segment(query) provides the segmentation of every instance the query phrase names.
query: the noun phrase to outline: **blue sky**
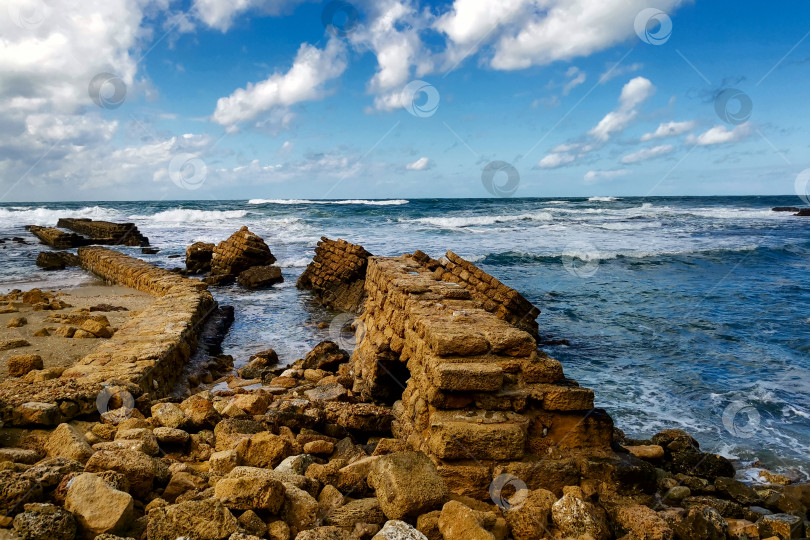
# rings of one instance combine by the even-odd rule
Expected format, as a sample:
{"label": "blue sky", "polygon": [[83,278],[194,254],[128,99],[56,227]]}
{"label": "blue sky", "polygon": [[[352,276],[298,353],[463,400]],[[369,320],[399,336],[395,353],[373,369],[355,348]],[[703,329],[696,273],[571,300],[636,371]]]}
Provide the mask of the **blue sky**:
{"label": "blue sky", "polygon": [[[343,3],[334,27],[325,29],[322,18],[330,3],[299,0],[182,1],[160,0],[9,0],[0,20],[0,201],[151,199],[490,197],[507,178],[500,173],[491,192],[482,183],[482,171],[493,160],[508,163],[519,178],[514,196],[792,194],[796,175],[808,168],[807,101],[810,66],[810,4],[802,0],[786,0],[766,9],[758,2],[647,0],[460,0],[430,3],[407,0]],[[345,12],[357,17],[357,24],[343,27]]]}

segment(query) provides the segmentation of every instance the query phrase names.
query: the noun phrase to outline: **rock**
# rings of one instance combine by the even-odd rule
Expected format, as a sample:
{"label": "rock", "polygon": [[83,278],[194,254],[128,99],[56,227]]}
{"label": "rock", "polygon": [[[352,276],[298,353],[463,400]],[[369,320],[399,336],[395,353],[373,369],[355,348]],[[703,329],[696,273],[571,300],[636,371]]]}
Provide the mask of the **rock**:
{"label": "rock", "polygon": [[475,512],[470,508],[459,502],[452,500],[444,504],[438,522],[439,530],[444,540],[495,540],[494,535],[488,531],[481,525]]}
{"label": "rock", "polygon": [[685,539],[698,538],[704,540],[726,540],[728,526],[725,519],[713,508],[706,506],[701,507],[693,507],[687,510],[677,509],[670,509],[664,512],[660,512],[659,516],[665,520],[677,539]]}
{"label": "rock", "polygon": [[290,456],[284,459],[275,469],[276,472],[289,473],[299,475],[304,475],[307,469],[314,461],[313,456],[305,454],[300,454],[298,455]]}
{"label": "rock", "polygon": [[267,411],[271,398],[264,392],[255,392],[248,394],[241,394],[234,397],[232,404],[251,416],[262,415]]}
{"label": "rock", "polygon": [[798,211],[798,212],[793,215],[797,216],[801,216],[805,217],[810,216],[810,208],[803,208]]}
{"label": "rock", "polygon": [[214,249],[211,261],[211,274],[235,276],[252,267],[271,265],[276,261],[269,248],[262,239],[244,226],[225,241],[219,243]]}
{"label": "rock", "polygon": [[[194,427],[200,429],[213,428],[219,424],[220,417],[215,409],[211,400],[198,394],[192,396],[181,402],[179,406]],[[180,427],[178,426],[166,426],[169,427]]]}
{"label": "rock", "polygon": [[358,499],[351,501],[328,512],[324,517],[324,523],[328,525],[334,525],[348,530],[352,530],[356,523],[368,523],[382,525],[386,520],[379,503],[378,499],[372,497]]}
{"label": "rock", "polygon": [[803,538],[805,533],[804,528],[804,521],[800,517],[787,514],[771,514],[773,515],[764,516],[757,522],[760,538],[778,537],[780,540],[784,539]]}
{"label": "rock", "polygon": [[650,460],[657,460],[661,459],[665,456],[664,449],[658,445],[639,445],[635,446],[624,446],[625,449],[638,458]]}
{"label": "rock", "polygon": [[334,372],[340,364],[348,362],[350,358],[347,352],[339,348],[337,344],[331,341],[323,341],[314,347],[306,356],[302,364],[302,369],[320,369]]}
{"label": "rock", "polygon": [[36,261],[36,265],[46,270],[61,270],[70,267],[79,266],[80,262],[78,256],[66,251],[43,251],[38,254]]}
{"label": "rock", "polygon": [[392,520],[385,523],[383,527],[371,540],[428,540],[428,538],[418,530],[405,522],[397,520]]}
{"label": "rock", "polygon": [[81,329],[77,329],[73,335],[73,339],[94,339],[98,337],[94,333]]}
{"label": "rock", "polygon": [[183,471],[178,471],[173,473],[171,479],[162,494],[162,498],[169,503],[175,503],[179,497],[189,492],[200,492],[204,490],[209,486],[206,480],[192,473]]}
{"label": "rock", "polygon": [[23,540],[74,540],[77,528],[75,519],[73,515],[51,504],[35,504],[25,504],[25,511],[17,515],[14,519],[13,525],[15,533]]}
{"label": "rock", "polygon": [[180,428],[186,423],[187,417],[181,408],[177,405],[173,403],[159,403],[151,406],[151,415],[159,422],[161,426],[169,428]]}
{"label": "rock", "polygon": [[744,518],[742,506],[732,501],[704,495],[705,496],[691,496],[683,499],[681,503],[685,508],[689,508],[693,506],[709,506],[716,509],[723,517]]}
{"label": "rock", "polygon": [[69,485],[65,502],[65,508],[75,515],[80,529],[90,534],[117,533],[125,529],[129,524],[133,516],[134,500],[129,494],[113,489],[103,480],[94,474],[84,473],[72,479]]}
{"label": "rock", "polygon": [[60,326],[54,331],[54,335],[61,337],[69,338],[73,338],[77,329],[72,326]]}
{"label": "rock", "polygon": [[291,536],[291,532],[289,526],[285,522],[281,520],[277,520],[272,522],[268,524],[268,529],[267,536],[272,540],[290,540]]}
{"label": "rock", "polygon": [[261,432],[253,435],[240,441],[236,447],[237,452],[242,463],[247,466],[265,468],[273,468],[279,465],[283,459],[292,454],[292,444],[286,439],[268,432]]}
{"label": "rock", "polygon": [[23,504],[40,500],[43,493],[42,486],[30,476],[16,473],[10,470],[0,470],[0,515],[11,516],[15,513],[20,510]]}
{"label": "rock", "polygon": [[237,531],[238,525],[237,520],[225,506],[217,499],[206,499],[198,501],[189,501],[152,510],[149,514],[149,523],[147,529],[147,540],[176,540],[181,537],[185,537],[196,540],[225,540]]}
{"label": "rock", "polygon": [[272,472],[264,469],[249,467],[236,467],[224,478],[216,483],[214,491],[214,496],[230,509],[239,510],[262,509],[274,515],[280,509],[285,497],[285,486],[273,476]]}
{"label": "rock", "polygon": [[385,516],[390,519],[415,518],[419,515],[438,508],[445,502],[448,494],[447,488],[432,461],[422,452],[399,452],[379,457],[368,476],[368,483],[375,491]]}
{"label": "rock", "polygon": [[112,338],[113,332],[110,326],[98,321],[91,319],[87,319],[81,326],[80,330],[90,333],[99,338]]}
{"label": "rock", "polygon": [[0,448],[0,463],[6,462],[32,465],[41,459],[42,455],[36,450],[17,448]]}
{"label": "rock", "polygon": [[89,472],[100,472],[112,470],[124,474],[130,481],[132,494],[139,499],[146,497],[150,492],[158,472],[158,465],[155,459],[136,450],[125,449],[115,451],[103,450],[95,452],[87,463],[85,470]]}
{"label": "rock", "polygon": [[137,450],[143,453],[151,456],[155,456],[159,454],[160,450],[157,440],[151,429],[146,428],[123,429],[121,425],[115,437],[115,442],[122,443],[129,449]]}
{"label": "rock", "polygon": [[262,363],[256,366],[265,367],[269,367],[274,366],[278,363],[279,359],[277,353],[271,348],[269,348],[251,355],[248,362],[253,363],[258,361]]}
{"label": "rock", "polygon": [[154,437],[160,444],[177,445],[184,445],[189,441],[190,436],[187,432],[180,429],[165,427],[158,427],[153,430]]}
{"label": "rock", "polygon": [[778,207],[774,207],[773,206],[772,211],[777,212],[799,212],[801,209],[797,207],[787,206],[780,206]]}
{"label": "rock", "polygon": [[150,247],[144,247],[140,249],[142,254],[152,255],[156,254],[160,252],[160,248]]}
{"label": "rock", "polygon": [[12,349],[30,346],[30,344],[27,340],[23,339],[9,339],[7,340],[0,340],[0,351],[10,350]]}
{"label": "rock", "polygon": [[35,337],[46,337],[50,336],[50,331],[46,328],[41,328],[33,333],[34,338]]}
{"label": "rock", "polygon": [[203,273],[209,271],[211,267],[211,261],[215,245],[213,243],[195,242],[186,249],[186,270],[192,274]]}
{"label": "rock", "polygon": [[259,537],[263,537],[267,531],[267,526],[261,518],[252,510],[247,510],[237,519],[239,526],[247,533]]}
{"label": "rock", "polygon": [[295,536],[295,540],[354,540],[352,535],[348,532],[338,527],[330,526],[318,527],[300,532]]}
{"label": "rock", "polygon": [[73,460],[80,463],[86,463],[92,455],[93,451],[83,435],[68,423],[61,423],[50,435],[48,441],[45,446],[45,450],[48,456],[52,458],[65,458]]}
{"label": "rock", "polygon": [[305,444],[303,447],[304,452],[308,454],[314,454],[329,455],[333,453],[335,445],[332,442],[323,440],[314,440],[316,441],[311,441]]}
{"label": "rock", "polygon": [[231,449],[218,452],[212,453],[209,459],[209,468],[212,473],[220,475],[224,475],[232,471],[237,466],[240,464],[239,455],[235,449]]}
{"label": "rock", "polygon": [[686,498],[691,496],[691,491],[688,487],[680,485],[676,485],[669,489],[664,497],[664,501],[668,503],[672,502],[677,503],[681,501]]}
{"label": "rock", "polygon": [[788,485],[792,482],[785,476],[780,474],[773,473],[769,471],[765,470],[761,470],[758,474],[759,477],[763,479],[768,483],[774,485]]}
{"label": "rock", "polygon": [[2,308],[0,308],[0,314],[3,314],[16,313],[20,311],[11,303],[8,304],[8,305]]}
{"label": "rock", "polygon": [[321,402],[344,401],[348,401],[348,389],[336,382],[331,384],[316,387],[305,391],[304,394],[309,401],[317,403]]}
{"label": "rock", "polygon": [[280,268],[272,265],[265,266],[254,266],[240,273],[237,278],[238,283],[244,287],[251,289],[264,288],[284,281]]}
{"label": "rock", "polygon": [[284,483],[285,492],[283,505],[281,509],[281,517],[290,527],[292,532],[295,533],[314,527],[317,523],[319,516],[319,508],[317,500],[305,490],[301,489],[290,483]]}
{"label": "rock", "polygon": [[6,326],[8,328],[19,328],[24,326],[28,324],[27,318],[23,317],[16,317],[11,319],[10,319]]}
{"label": "rock", "polygon": [[[649,540],[669,540],[673,538],[673,532],[665,520],[654,511],[648,507],[640,505],[620,506],[616,511],[614,519],[617,528],[623,532],[629,534],[629,538],[641,538]],[[620,531],[616,531],[618,536]]]}
{"label": "rock", "polygon": [[742,519],[727,519],[728,528],[727,535],[730,540],[750,540],[759,538],[759,531],[757,525],[750,521]]}
{"label": "rock", "polygon": [[552,506],[557,500],[556,496],[548,490],[539,489],[530,491],[524,490],[516,492],[508,501],[509,506],[504,516],[510,528],[514,540],[530,540],[542,537],[547,531],[552,511]]}
{"label": "rock", "polygon": [[611,535],[606,514],[603,509],[572,495],[565,495],[553,504],[551,510],[553,522],[562,533],[569,536],[576,536],[588,534],[596,540],[607,540]]}
{"label": "rock", "polygon": [[48,489],[56,487],[67,474],[83,472],[84,467],[81,463],[65,458],[54,458],[44,460],[29,469],[23,474],[26,478],[30,479],[43,488]]}
{"label": "rock", "polygon": [[21,355],[11,356],[8,360],[8,373],[9,377],[22,377],[34,370],[41,370],[44,366],[41,356],[33,354]]}
{"label": "rock", "polygon": [[718,492],[728,497],[745,506],[749,506],[762,504],[763,499],[755,490],[743,483],[732,478],[720,477],[715,480],[715,486]]}
{"label": "rock", "polygon": [[19,406],[14,412],[14,422],[19,425],[23,425],[32,424],[44,426],[53,426],[61,423],[63,416],[58,406],[54,403],[28,402]]}

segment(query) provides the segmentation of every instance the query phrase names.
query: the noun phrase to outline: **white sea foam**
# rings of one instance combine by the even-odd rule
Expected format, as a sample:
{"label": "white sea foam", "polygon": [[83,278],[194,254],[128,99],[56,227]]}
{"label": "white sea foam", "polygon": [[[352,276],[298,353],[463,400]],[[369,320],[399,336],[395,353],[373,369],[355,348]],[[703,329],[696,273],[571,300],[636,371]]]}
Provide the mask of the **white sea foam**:
{"label": "white sea foam", "polygon": [[209,210],[183,209],[173,209],[159,212],[155,214],[147,215],[133,215],[129,217],[132,219],[140,219],[168,223],[194,223],[218,221],[237,219],[246,217],[248,212],[244,210],[231,210],[227,211]]}
{"label": "white sea foam", "polygon": [[519,221],[551,221],[552,215],[547,212],[538,212],[536,213],[527,213],[515,215],[473,216],[439,217],[430,217],[401,220],[399,221],[410,223],[416,223],[444,228],[461,228],[473,226],[480,226]]}
{"label": "white sea foam", "polygon": [[14,209],[0,208],[0,222],[11,225],[40,225],[55,226],[58,219],[63,217],[80,218],[88,218],[100,220],[113,220],[121,218],[121,214],[117,211],[107,208],[103,208],[99,206],[93,206],[74,210],[64,209],[13,207],[19,210]]}
{"label": "white sea foam", "polygon": [[402,199],[390,200],[363,200],[359,199],[341,200],[319,200],[297,199],[250,199],[247,204],[254,205],[270,204],[287,205],[322,204],[351,205],[388,206],[404,205],[409,203],[410,201]]}
{"label": "white sea foam", "polygon": [[596,196],[588,198],[588,201],[593,202],[614,202],[620,200],[620,199],[615,197],[609,196]]}

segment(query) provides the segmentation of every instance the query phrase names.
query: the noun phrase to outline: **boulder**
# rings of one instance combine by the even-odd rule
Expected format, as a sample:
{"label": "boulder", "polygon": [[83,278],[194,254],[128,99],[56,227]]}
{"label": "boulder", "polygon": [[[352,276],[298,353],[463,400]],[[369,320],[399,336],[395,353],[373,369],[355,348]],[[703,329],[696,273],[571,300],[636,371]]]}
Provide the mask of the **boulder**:
{"label": "boulder", "polygon": [[293,533],[296,533],[313,527],[317,524],[319,517],[319,508],[318,501],[310,494],[306,491],[290,483],[284,482],[285,491],[283,504],[281,510],[281,517],[290,527]]}
{"label": "boulder", "polygon": [[187,418],[184,412],[177,404],[171,403],[159,403],[151,406],[151,414],[161,426],[169,428],[180,428],[187,422]]}
{"label": "boulder", "polygon": [[79,259],[77,255],[64,251],[43,251],[38,254],[36,261],[36,265],[46,270],[61,270],[70,267],[79,266]]}
{"label": "boulder", "polygon": [[189,433],[180,429],[165,427],[158,427],[153,430],[154,436],[158,443],[169,445],[184,445],[189,441],[190,437]]}
{"label": "boulder", "polygon": [[0,470],[0,514],[10,516],[22,509],[22,505],[26,503],[39,501],[42,496],[43,492],[42,486],[33,478],[27,475],[14,472],[7,469],[5,470]]}
{"label": "boulder", "polygon": [[554,523],[563,534],[570,536],[589,535],[596,540],[606,540],[612,536],[605,511],[591,503],[572,495],[566,494],[552,505],[551,514]]}
{"label": "boulder", "polygon": [[246,466],[266,468],[273,468],[277,466],[287,457],[293,453],[292,445],[288,439],[267,432],[261,432],[250,436],[242,440],[237,444],[236,448],[240,461]]}
{"label": "boulder", "polygon": [[134,502],[131,495],[114,489],[98,476],[90,473],[83,473],[72,479],[69,485],[65,502],[65,508],[76,516],[80,530],[88,534],[118,533],[122,531],[129,525],[133,515]]}
{"label": "boulder", "polygon": [[381,509],[378,499],[372,497],[358,499],[351,501],[328,512],[324,517],[324,523],[328,525],[334,525],[348,530],[352,530],[356,523],[366,523],[382,525],[387,520]]}
{"label": "boulder", "polygon": [[149,512],[149,521],[147,529],[147,540],[176,540],[182,536],[196,540],[225,540],[237,531],[238,527],[237,520],[229,510],[217,499],[206,499],[197,501],[189,501],[154,509]]}
{"label": "boulder", "polygon": [[308,530],[302,531],[295,536],[295,540],[354,540],[353,535],[347,531],[338,527],[332,526],[326,526],[324,527],[318,527]]}
{"label": "boulder", "polygon": [[[193,426],[199,429],[204,429],[213,428],[219,424],[220,417],[213,405],[211,399],[199,394],[191,396],[179,404],[179,406]],[[178,426],[166,426],[169,427],[180,427]]]}
{"label": "boulder", "polygon": [[804,527],[804,520],[800,517],[787,514],[774,514],[763,516],[757,523],[760,537],[764,539],[766,538],[775,537],[782,539],[803,538],[805,534]]}
{"label": "boulder", "polygon": [[265,510],[272,514],[277,513],[281,506],[285,496],[285,486],[275,478],[272,472],[264,469],[249,467],[235,467],[227,476],[216,483],[214,491],[214,496],[221,501],[223,505],[234,510],[245,510],[256,509]]}
{"label": "boulder", "polygon": [[484,528],[478,518],[478,516],[474,510],[459,502],[450,500],[443,507],[438,522],[439,530],[444,540],[495,540],[495,536]]}
{"label": "boulder", "polygon": [[9,377],[22,377],[34,370],[41,370],[44,366],[41,356],[33,354],[26,355],[21,355],[11,356],[8,360],[8,373]]}
{"label": "boulder", "polygon": [[276,260],[266,243],[258,236],[251,232],[245,225],[226,240],[220,243],[214,248],[211,261],[211,274],[235,276],[246,270],[255,266],[263,266],[272,265]]}
{"label": "boulder", "polygon": [[720,477],[715,480],[715,486],[718,492],[734,500],[740,504],[746,506],[755,506],[763,503],[763,498],[751,487],[735,479],[726,477]]}
{"label": "boulder", "polygon": [[94,453],[87,463],[85,470],[91,472],[115,471],[124,474],[130,481],[132,494],[140,499],[146,497],[152,489],[153,484],[159,470],[155,459],[137,450],[125,449],[115,451],[101,450]]}
{"label": "boulder", "polygon": [[211,262],[215,245],[213,243],[195,242],[186,249],[186,270],[192,274],[203,273],[209,271],[211,267]]}
{"label": "boulder", "polygon": [[323,341],[317,345],[308,353],[304,359],[301,367],[304,369],[320,369],[335,372],[338,366],[349,361],[350,357],[348,353],[340,348],[337,344],[331,341]]}
{"label": "boulder", "polygon": [[543,489],[535,490],[518,490],[508,501],[508,510],[503,514],[510,528],[514,540],[530,540],[542,537],[547,534],[552,512],[552,507],[557,500],[556,496],[550,491]]}
{"label": "boulder", "polygon": [[272,265],[255,266],[239,273],[237,280],[239,284],[246,288],[253,289],[268,287],[284,281],[280,268]]}
{"label": "boulder", "polygon": [[24,511],[15,517],[13,523],[14,532],[23,540],[74,540],[77,529],[76,521],[72,514],[52,504],[34,504],[25,504]]}
{"label": "boulder", "polygon": [[418,530],[407,523],[397,520],[392,520],[385,523],[381,530],[371,540],[429,540],[426,536]]}
{"label": "boulder", "polygon": [[384,514],[389,519],[397,520],[405,518],[414,519],[424,513],[438,508],[446,501],[448,494],[447,488],[433,463],[423,452],[398,452],[380,457],[373,466],[367,480],[370,487],[374,489]]}
{"label": "boulder", "polygon": [[99,321],[91,319],[88,319],[81,325],[80,330],[87,332],[99,338],[110,338],[113,334],[113,330],[109,325]]}
{"label": "boulder", "polygon": [[79,431],[69,424],[63,422],[51,433],[45,446],[45,450],[48,456],[52,458],[67,458],[82,463],[86,463],[93,454],[93,450],[87,442],[85,438]]}
{"label": "boulder", "polygon": [[28,320],[24,317],[15,317],[10,319],[6,325],[7,328],[19,328],[24,326],[28,324]]}
{"label": "boulder", "polygon": [[651,540],[671,540],[674,536],[672,530],[664,519],[660,517],[657,513],[648,507],[640,505],[622,506],[616,510],[614,518],[617,529],[627,534],[632,538],[643,538]]}
{"label": "boulder", "polygon": [[[677,509],[670,509],[659,514],[665,521],[674,534],[674,538],[683,539],[699,538],[703,540],[726,540],[728,529],[727,521],[714,508],[707,506],[696,507],[687,510]],[[663,539],[665,534],[660,526],[655,526],[651,516],[647,519],[642,519],[636,529],[641,531],[640,526],[643,522],[652,525],[652,530],[660,530],[656,537]]]}
{"label": "boulder", "polygon": [[30,344],[27,340],[23,339],[9,339],[5,340],[0,340],[0,351],[3,351],[30,346]]}

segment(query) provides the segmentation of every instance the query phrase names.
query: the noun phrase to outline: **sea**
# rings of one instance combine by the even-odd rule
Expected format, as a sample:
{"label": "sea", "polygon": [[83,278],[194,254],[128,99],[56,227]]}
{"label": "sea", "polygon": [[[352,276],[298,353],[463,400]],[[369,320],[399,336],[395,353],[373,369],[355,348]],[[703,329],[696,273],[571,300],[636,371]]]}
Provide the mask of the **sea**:
{"label": "sea", "polygon": [[797,479],[808,479],[810,464],[810,219],[770,210],[777,206],[803,206],[799,197],[727,197],[492,199],[170,201],[0,204],[0,238],[23,237],[30,243],[1,243],[0,292],[16,288],[80,286],[94,279],[77,269],[45,273],[33,263],[42,246],[23,227],[30,224],[55,226],[58,217],[79,217],[134,223],[161,252],[144,256],[138,248],[123,247],[119,250],[166,268],[182,267],[185,248],[194,241],[219,242],[244,225],[263,237],[280,262],[285,282],[270,289],[251,292],[232,286],[212,290],[219,303],[236,306],[236,320],[223,346],[239,366],[255,351],[274,348],[284,363],[294,362],[321,340],[332,339],[351,350],[354,341],[344,330],[349,317],[324,310],[294,286],[321,236],[357,242],[376,255],[391,256],[421,250],[436,258],[451,249],[519,291],[543,311],[538,318],[546,352],[562,362],[566,375],[595,390],[597,406],[607,410],[627,436],[644,439],[665,428],[683,428],[695,436],[703,449],[730,457],[754,473],[760,465]]}

